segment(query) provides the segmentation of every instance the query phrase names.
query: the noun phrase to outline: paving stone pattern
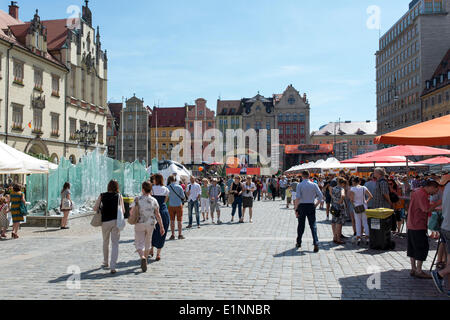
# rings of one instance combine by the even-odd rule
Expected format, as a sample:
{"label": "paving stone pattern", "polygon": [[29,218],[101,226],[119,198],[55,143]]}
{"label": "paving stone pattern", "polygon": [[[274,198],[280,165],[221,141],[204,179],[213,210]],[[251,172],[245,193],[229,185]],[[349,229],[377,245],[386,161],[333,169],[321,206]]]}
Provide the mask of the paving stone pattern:
{"label": "paving stone pattern", "polygon": [[[134,248],[133,227],[128,225],[121,235],[118,273],[113,275],[100,267],[102,262],[102,242],[100,229],[90,227],[90,217],[70,220],[71,230],[24,228],[20,231],[20,240],[1,240],[0,281],[2,287],[0,299],[191,299],[195,300],[216,299],[320,300],[337,299],[351,300],[356,299],[448,299],[438,293],[431,280],[412,279],[409,274],[409,260],[406,256],[406,243],[404,239],[396,239],[397,245],[395,251],[374,251],[348,243],[343,246],[333,245],[331,227],[323,210],[317,212],[320,253],[314,253],[311,234],[307,225],[302,247],[299,251],[295,247],[297,223],[293,209],[287,210],[281,201],[264,201],[255,203],[254,223],[248,223],[248,214],[245,224],[230,223],[231,208],[222,207],[222,226],[205,222],[200,229],[183,230],[186,240],[167,241],[162,253],[162,260],[158,262],[151,261],[147,273],[141,273],[138,256]],[[371,290],[366,286],[370,275],[368,266],[379,266],[381,273],[380,289]],[[80,289],[67,287],[71,275],[68,270],[73,265],[80,270]],[[344,234],[352,235],[351,224],[344,227]],[[429,268],[435,252],[434,249],[424,267]],[[187,227],[187,209],[184,209],[184,227]],[[433,250],[437,244],[432,243]]]}

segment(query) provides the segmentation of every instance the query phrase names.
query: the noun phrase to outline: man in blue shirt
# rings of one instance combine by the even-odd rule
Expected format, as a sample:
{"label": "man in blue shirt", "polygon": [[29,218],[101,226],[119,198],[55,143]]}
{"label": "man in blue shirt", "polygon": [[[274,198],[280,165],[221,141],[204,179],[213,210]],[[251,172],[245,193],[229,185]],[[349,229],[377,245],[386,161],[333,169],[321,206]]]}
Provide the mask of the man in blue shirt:
{"label": "man in blue shirt", "polygon": [[[308,171],[302,171],[303,182],[297,184],[295,206],[296,216],[298,219],[298,228],[297,248],[301,248],[303,235],[305,228],[305,222],[307,217],[310,226],[314,242],[314,251],[315,253],[319,252],[319,242],[317,233],[316,218],[316,209],[323,197],[323,195],[318,186],[318,185],[310,181],[310,175]],[[314,203],[317,198],[318,202]]]}

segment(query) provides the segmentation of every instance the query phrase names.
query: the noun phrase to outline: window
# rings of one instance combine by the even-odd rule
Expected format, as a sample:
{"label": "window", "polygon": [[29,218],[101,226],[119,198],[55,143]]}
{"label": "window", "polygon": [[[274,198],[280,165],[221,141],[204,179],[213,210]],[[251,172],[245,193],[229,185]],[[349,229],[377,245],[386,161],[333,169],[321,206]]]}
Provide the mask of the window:
{"label": "window", "polygon": [[267,122],[266,124],[266,128],[267,130],[271,130],[271,126],[270,122]]}
{"label": "window", "polygon": [[166,131],[162,131],[162,137],[166,137]]}
{"label": "window", "polygon": [[41,131],[42,127],[42,109],[34,108],[33,111],[33,131]]}
{"label": "window", "polygon": [[83,68],[81,71],[82,76],[81,83],[81,99],[84,101],[86,101],[86,76],[85,71]]}
{"label": "window", "polygon": [[246,123],[246,130],[249,130],[251,128],[250,123]]}
{"label": "window", "polygon": [[14,82],[23,84],[24,74],[24,65],[22,62],[15,60],[14,61],[13,71],[14,75]]}
{"label": "window", "polygon": [[95,73],[93,73],[91,79],[91,103],[94,104],[95,104],[96,100],[95,102],[95,79],[96,81]]}
{"label": "window", "polygon": [[203,111],[201,109],[199,112],[199,116],[202,116],[203,115]]}
{"label": "window", "polygon": [[71,82],[72,96],[75,97],[76,95],[76,67],[73,65],[71,65]]}
{"label": "window", "polygon": [[104,142],[103,139],[103,135],[104,127],[102,125],[98,125],[98,142],[102,144]]}
{"label": "window", "polygon": [[58,135],[59,133],[59,114],[53,113],[51,113],[51,134],[54,135]]}
{"label": "window", "polygon": [[290,120],[290,114],[288,114],[290,113],[286,114],[286,122],[289,122]]}
{"label": "window", "polygon": [[212,123],[210,122],[208,122],[208,127],[211,128],[212,127]]}
{"label": "window", "polygon": [[101,79],[99,79],[99,105],[102,106],[104,105],[103,96],[103,80]]}
{"label": "window", "polygon": [[42,91],[43,83],[43,71],[39,69],[34,69],[34,84],[35,82],[34,88]]}
{"label": "window", "polygon": [[305,127],[303,126],[301,126],[301,133],[302,135],[305,134]]}
{"label": "window", "polygon": [[296,135],[297,135],[298,128],[296,127],[298,126],[294,126],[293,129],[293,134]]}
{"label": "window", "polygon": [[55,96],[59,96],[59,86],[60,78],[58,76],[54,75],[52,75],[52,95]]}
{"label": "window", "polygon": [[75,133],[77,129],[76,128],[76,121],[78,120],[71,118],[68,120],[70,121],[69,128],[70,131],[70,135],[72,138]]}
{"label": "window", "polygon": [[286,135],[290,135],[290,126],[286,126]]}
{"label": "window", "polygon": [[279,122],[283,122],[283,114],[279,114],[278,120]]}
{"label": "window", "polygon": [[23,120],[23,106],[13,104],[13,127],[17,127],[22,128]]}

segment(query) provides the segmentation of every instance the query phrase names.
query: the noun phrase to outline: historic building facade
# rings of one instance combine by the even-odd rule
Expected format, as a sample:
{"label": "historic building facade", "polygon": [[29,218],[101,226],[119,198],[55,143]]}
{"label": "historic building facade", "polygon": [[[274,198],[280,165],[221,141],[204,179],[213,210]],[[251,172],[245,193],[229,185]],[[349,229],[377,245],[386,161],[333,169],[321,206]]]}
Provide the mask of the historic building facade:
{"label": "historic building facade", "polygon": [[358,122],[348,121],[343,122],[331,122],[311,134],[311,143],[317,145],[333,145],[335,156],[339,160],[343,160],[376,150],[376,146],[373,142],[377,134],[377,123],[373,121]]}
{"label": "historic building facade", "polygon": [[437,67],[432,77],[426,81],[426,86],[422,96],[422,116],[424,121],[426,121],[450,114],[450,48],[443,59]]}
{"label": "historic building facade", "polygon": [[[174,131],[179,129],[184,130],[186,129],[186,113],[187,109],[186,107],[174,108],[162,108],[154,107],[152,111],[151,128],[151,158],[161,160],[171,160],[171,150],[181,141],[172,141],[172,135]],[[183,156],[182,152],[179,156]]]}
{"label": "historic building facade", "polygon": [[242,119],[243,107],[241,104],[241,100],[222,100],[218,99],[217,101],[217,105],[216,128],[222,133],[223,143],[223,154],[227,153],[226,152],[226,143],[227,145],[226,132],[228,130],[233,130],[242,129]]}
{"label": "historic building facade", "polygon": [[126,100],[125,107],[122,111],[117,141],[117,152],[116,156],[119,160],[127,162],[133,162],[137,160],[140,162],[144,161],[148,166],[151,162],[150,155],[151,146],[150,131],[151,112],[150,108],[144,106],[144,101],[134,96],[131,98]]}
{"label": "historic building facade", "polygon": [[299,144],[309,144],[310,140],[310,106],[305,93],[302,97],[299,92],[290,84],[282,95],[274,95],[275,109],[275,115],[277,119],[277,128],[279,129],[280,139],[280,144],[292,145]]}
{"label": "historic building facade", "polygon": [[25,23],[19,20],[19,8],[15,2],[10,3],[9,14],[0,11],[0,27],[1,55],[3,79],[8,82],[1,102],[4,126],[1,130],[0,135],[4,141],[21,151],[43,155],[56,162],[63,156],[77,163],[85,151],[76,140],[76,131],[82,129],[97,132],[97,137],[88,148],[89,152],[97,147],[101,152],[106,151],[105,132],[107,121],[107,57],[101,46],[99,28],[95,30],[92,25],[92,14],[87,1],[80,18],[41,21],[38,10],[30,22]]}
{"label": "historic building facade", "polygon": [[379,49],[376,53],[377,108],[378,133],[383,134],[415,124],[423,121],[422,114],[422,106],[420,97],[425,87],[425,81],[431,78],[437,65],[447,51],[450,37],[450,1],[442,0],[412,0],[409,9],[404,16],[391,27],[379,40]]}
{"label": "historic building facade", "polygon": [[[202,98],[200,98],[195,101],[195,105],[191,105],[185,104],[186,112],[186,116],[185,123],[186,129],[191,135],[191,154],[192,164],[202,164],[203,161],[210,161],[213,159],[202,159],[201,155],[195,153],[194,144],[197,142],[201,143],[202,147],[202,150],[208,146],[209,142],[203,141],[204,133],[208,130],[215,129],[215,112],[209,109],[206,105],[207,101]],[[200,140],[196,139],[195,134],[195,125],[198,125],[197,131],[201,134]]]}

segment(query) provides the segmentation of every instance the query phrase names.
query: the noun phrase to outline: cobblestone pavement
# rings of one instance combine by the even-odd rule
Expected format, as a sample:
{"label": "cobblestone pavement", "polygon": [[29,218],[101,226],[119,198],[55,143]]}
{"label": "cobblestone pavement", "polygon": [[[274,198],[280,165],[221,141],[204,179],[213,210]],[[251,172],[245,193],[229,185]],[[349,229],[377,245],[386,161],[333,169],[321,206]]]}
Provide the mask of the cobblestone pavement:
{"label": "cobblestone pavement", "polygon": [[[312,237],[308,225],[303,241],[303,248],[298,251],[295,247],[297,221],[293,209],[287,210],[281,201],[271,202],[255,202],[254,224],[230,224],[230,208],[222,208],[223,225],[203,224],[201,229],[184,230],[185,240],[167,241],[160,262],[151,262],[147,273],[142,273],[133,242],[133,227],[127,225],[121,236],[118,272],[115,276],[100,268],[102,257],[101,230],[90,226],[90,217],[71,220],[71,230],[23,228],[20,232],[20,240],[1,240],[0,281],[2,287],[0,299],[240,299],[298,299],[448,299],[438,293],[431,280],[412,279],[409,274],[409,260],[405,254],[405,239],[398,239],[395,251],[374,251],[348,243],[344,246],[338,246],[332,243],[331,225],[326,219],[324,211],[318,211],[318,231],[320,242],[320,253],[313,253]],[[381,271],[380,289],[369,290],[366,284],[371,274],[368,266],[378,266]],[[70,289],[67,285],[71,265],[80,269],[80,289]],[[433,249],[424,268],[429,268],[435,252]],[[352,235],[351,226],[345,226],[343,234]],[[186,228],[187,212],[186,208],[184,218]]]}

